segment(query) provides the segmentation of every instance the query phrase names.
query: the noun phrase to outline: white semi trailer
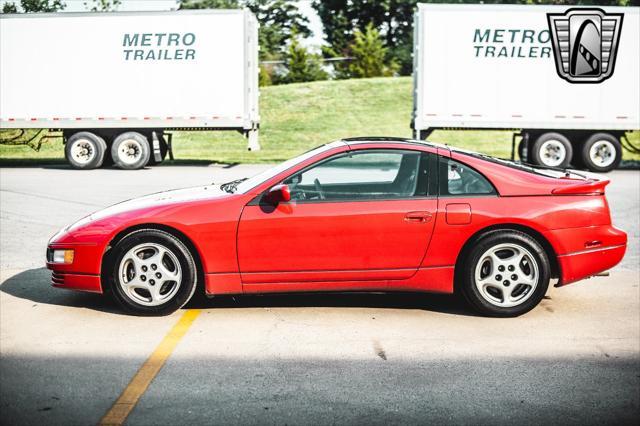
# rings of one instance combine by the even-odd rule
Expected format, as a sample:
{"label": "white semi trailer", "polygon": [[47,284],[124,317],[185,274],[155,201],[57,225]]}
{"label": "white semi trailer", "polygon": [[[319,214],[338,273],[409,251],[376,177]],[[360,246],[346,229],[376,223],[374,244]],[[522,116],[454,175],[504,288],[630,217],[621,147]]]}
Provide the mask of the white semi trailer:
{"label": "white semi trailer", "polygon": [[82,169],[95,168],[112,161],[120,168],[134,169],[161,162],[171,147],[171,130],[236,130],[248,137],[248,150],[259,150],[258,130],[260,121],[258,105],[258,22],[249,10],[188,11],[123,13],[70,13],[2,15],[0,19],[0,129],[42,129],[61,130],[64,138],[66,158],[72,166]]}
{"label": "white semi trailer", "polygon": [[616,167],[621,159],[623,142],[627,144],[625,132],[640,129],[640,7],[571,8],[562,6],[474,5],[450,5],[420,4],[415,15],[414,40],[414,100],[412,124],[416,137],[423,138],[435,129],[513,129],[512,157],[514,155],[516,138],[521,137],[518,150],[523,161],[551,167],[565,167],[571,164],[594,171],[608,171]]}

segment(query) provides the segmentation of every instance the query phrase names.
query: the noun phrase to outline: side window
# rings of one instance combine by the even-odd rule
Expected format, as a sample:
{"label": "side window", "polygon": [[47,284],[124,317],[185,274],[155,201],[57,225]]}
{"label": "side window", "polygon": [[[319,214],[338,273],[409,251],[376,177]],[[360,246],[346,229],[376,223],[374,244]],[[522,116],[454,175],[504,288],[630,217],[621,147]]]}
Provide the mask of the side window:
{"label": "side window", "polygon": [[440,195],[448,195],[452,196],[461,195],[491,195],[496,193],[493,187],[486,178],[470,167],[454,160],[440,157]]}
{"label": "side window", "polygon": [[363,200],[404,198],[419,195],[426,196],[427,172],[427,158],[419,152],[404,150],[368,150],[341,154],[296,174],[283,181],[290,187],[292,199],[299,200]]}

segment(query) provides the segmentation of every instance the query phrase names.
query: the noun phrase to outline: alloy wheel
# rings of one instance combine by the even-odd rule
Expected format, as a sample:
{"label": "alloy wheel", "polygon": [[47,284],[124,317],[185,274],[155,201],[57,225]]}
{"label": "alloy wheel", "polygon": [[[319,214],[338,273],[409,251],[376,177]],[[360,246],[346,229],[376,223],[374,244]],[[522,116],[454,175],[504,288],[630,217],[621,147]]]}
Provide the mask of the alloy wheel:
{"label": "alloy wheel", "polygon": [[482,298],[493,305],[505,308],[513,307],[522,304],[531,297],[538,284],[539,278],[539,266],[530,251],[520,245],[511,243],[506,243],[494,246],[484,252],[477,263],[475,270],[475,285]]}
{"label": "alloy wheel", "polygon": [[177,256],[169,249],[162,245],[154,243],[143,243],[132,248],[125,254],[120,262],[118,273],[119,285],[127,297],[139,304],[147,306],[157,306],[167,302],[175,296],[182,280],[182,271]]}

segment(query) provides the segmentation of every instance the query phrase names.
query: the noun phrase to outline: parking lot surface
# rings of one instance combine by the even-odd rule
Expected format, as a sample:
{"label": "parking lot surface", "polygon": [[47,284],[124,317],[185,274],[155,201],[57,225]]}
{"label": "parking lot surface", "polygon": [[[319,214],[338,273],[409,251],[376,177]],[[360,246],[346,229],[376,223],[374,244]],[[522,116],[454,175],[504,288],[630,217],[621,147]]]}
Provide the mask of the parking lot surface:
{"label": "parking lot surface", "polygon": [[109,169],[76,172],[65,167],[0,169],[0,419],[2,424],[97,424],[114,404],[132,378],[188,309],[200,313],[127,417],[127,424],[375,424],[431,422],[484,424],[542,423],[591,424],[610,422],[635,425],[640,416],[640,171],[617,171],[607,175],[613,183],[606,189],[615,224],[629,232],[629,252],[610,277],[594,278],[559,289],[552,288],[539,307],[522,317],[511,319],[479,318],[454,296],[415,294],[341,294],[197,298],[184,309],[162,319],[124,316],[108,298],[50,288],[50,275],[43,266],[47,239],[60,228],[106,205],[151,192],[225,181],[258,173],[267,166],[226,166],[169,166],[129,172]]}

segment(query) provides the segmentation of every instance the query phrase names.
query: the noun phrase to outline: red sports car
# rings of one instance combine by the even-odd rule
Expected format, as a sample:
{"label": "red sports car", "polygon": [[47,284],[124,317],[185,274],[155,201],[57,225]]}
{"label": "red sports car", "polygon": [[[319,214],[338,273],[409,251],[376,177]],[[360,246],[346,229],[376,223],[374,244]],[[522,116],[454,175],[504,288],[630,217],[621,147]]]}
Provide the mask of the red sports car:
{"label": "red sports car", "polygon": [[569,171],[541,169],[444,146],[405,139],[372,137],[343,139],[319,147],[252,177],[217,185],[163,192],[120,203],[91,215],[60,231],[48,242],[47,263],[55,287],[111,294],[125,310],[138,314],[167,314],[185,305],[201,282],[207,295],[287,292],[366,291],[461,292],[475,310],[490,316],[517,316],[534,308],[543,297],[552,278],[561,286],[596,274],[614,266],[624,257],[627,235],[612,225],[604,190],[608,182]]}

